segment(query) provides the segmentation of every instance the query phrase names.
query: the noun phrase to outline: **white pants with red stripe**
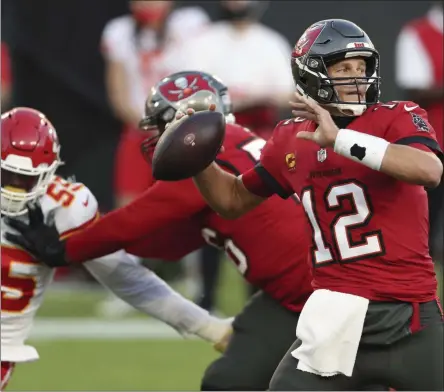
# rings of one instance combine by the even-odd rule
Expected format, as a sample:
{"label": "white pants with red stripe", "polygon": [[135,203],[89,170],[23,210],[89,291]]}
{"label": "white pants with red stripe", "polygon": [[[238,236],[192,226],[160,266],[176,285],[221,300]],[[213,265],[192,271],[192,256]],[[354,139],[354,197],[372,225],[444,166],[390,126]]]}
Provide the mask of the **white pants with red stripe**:
{"label": "white pants with red stripe", "polygon": [[1,391],[5,390],[6,387],[11,377],[15,364],[16,363],[8,362],[1,362]]}

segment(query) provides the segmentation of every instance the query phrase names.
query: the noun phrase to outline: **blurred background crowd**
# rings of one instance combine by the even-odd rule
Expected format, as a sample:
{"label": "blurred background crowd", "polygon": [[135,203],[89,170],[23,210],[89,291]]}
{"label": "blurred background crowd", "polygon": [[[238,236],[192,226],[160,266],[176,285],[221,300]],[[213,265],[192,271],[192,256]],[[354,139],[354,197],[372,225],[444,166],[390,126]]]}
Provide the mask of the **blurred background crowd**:
{"label": "blurred background crowd", "polygon": [[[289,60],[292,46],[307,27],[315,21],[331,18],[350,19],[367,31],[382,58],[382,100],[414,100],[425,108],[443,146],[443,3],[434,1],[241,1],[173,1],[83,0],[69,1],[47,0],[2,0],[1,5],[1,112],[15,106],[28,106],[43,111],[56,127],[62,144],[62,157],[66,164],[59,171],[64,177],[74,176],[89,187],[98,199],[102,213],[127,204],[152,184],[151,170],[140,154],[140,142],[148,136],[137,128],[150,87],[171,72],[196,69],[217,75],[229,88],[237,121],[267,139],[278,119],[290,116],[287,104],[294,89]],[[158,260],[141,260],[195,301],[212,312],[233,315],[255,289],[245,286],[217,248],[206,247],[176,263],[163,263]],[[101,317],[114,318],[128,316],[132,309],[101,291],[82,268],[60,271],[53,289],[41,313],[42,317],[58,318]],[[431,243],[435,260],[442,263],[443,243],[443,186],[430,193],[431,225]],[[162,383],[155,387],[167,388],[169,384]]]}

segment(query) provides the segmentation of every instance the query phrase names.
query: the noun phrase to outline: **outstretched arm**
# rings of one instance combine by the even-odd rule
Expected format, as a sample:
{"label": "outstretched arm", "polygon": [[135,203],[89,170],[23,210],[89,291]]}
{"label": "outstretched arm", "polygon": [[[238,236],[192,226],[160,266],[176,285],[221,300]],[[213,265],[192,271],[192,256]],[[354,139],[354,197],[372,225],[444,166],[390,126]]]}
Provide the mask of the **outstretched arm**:
{"label": "outstretched arm", "polygon": [[[254,208],[266,199],[250,192],[244,185],[241,178],[229,173],[222,169],[214,162],[193,178],[195,184],[199,190],[203,197],[213,210],[226,219],[234,219],[239,217]],[[186,116],[191,116],[195,114],[194,108],[187,108],[186,113],[177,110],[175,121],[166,125],[168,126]],[[214,111],[216,107],[213,103],[208,110]]]}
{"label": "outstretched arm", "polygon": [[173,289],[153,272],[137,263],[127,254],[123,250],[110,255],[85,263],[85,268],[102,284],[123,300],[138,310],[162,321],[174,328],[181,334],[193,334],[213,343],[219,343],[231,329],[231,320],[223,320],[212,316],[206,311],[185,298]]}
{"label": "outstretched arm", "polygon": [[[45,222],[41,208],[37,205],[28,205],[29,224],[15,219],[10,219],[9,225],[19,233],[6,233],[8,240],[26,249],[47,265],[54,267],[75,263],[79,263],[107,255],[122,249],[127,249],[139,241],[154,241],[157,233],[165,234],[165,229],[192,217],[196,213],[207,206],[190,179],[176,183],[166,183],[158,182],[137,199],[131,203],[106,215],[100,219],[85,226],[79,223],[77,217],[81,217],[82,223],[86,218],[79,206],[84,198],[80,199],[75,210],[70,209],[60,210],[56,225]],[[71,229],[72,235],[64,240],[59,240],[60,224],[71,221],[70,226],[75,227],[75,234]],[[94,196],[87,189],[89,202],[88,206],[89,210],[88,216],[94,216],[97,208]]]}

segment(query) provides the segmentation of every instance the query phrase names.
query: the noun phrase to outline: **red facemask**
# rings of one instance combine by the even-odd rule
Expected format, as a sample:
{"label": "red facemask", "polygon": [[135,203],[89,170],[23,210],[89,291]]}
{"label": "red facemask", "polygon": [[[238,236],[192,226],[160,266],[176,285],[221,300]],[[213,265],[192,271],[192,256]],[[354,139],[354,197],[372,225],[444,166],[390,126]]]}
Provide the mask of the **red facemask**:
{"label": "red facemask", "polygon": [[150,9],[150,8],[134,10],[132,12],[134,19],[141,24],[145,25],[149,25],[158,23],[163,21],[166,17],[168,13],[168,8],[161,7],[157,8]]}

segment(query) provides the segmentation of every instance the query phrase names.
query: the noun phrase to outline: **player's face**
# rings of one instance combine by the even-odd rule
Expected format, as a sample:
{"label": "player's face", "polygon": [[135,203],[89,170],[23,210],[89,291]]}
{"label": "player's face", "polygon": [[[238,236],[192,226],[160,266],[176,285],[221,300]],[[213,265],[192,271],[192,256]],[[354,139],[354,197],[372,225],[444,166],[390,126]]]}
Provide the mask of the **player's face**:
{"label": "player's face", "polygon": [[12,192],[19,193],[25,193],[30,192],[34,190],[39,180],[39,176],[21,174],[15,173],[1,168],[1,187]]}
{"label": "player's face", "polygon": [[[360,58],[355,58],[353,59],[346,59],[332,65],[327,68],[328,76],[332,78],[350,78],[340,82],[353,83],[355,78],[366,77],[366,64],[364,60]],[[335,87],[339,100],[351,102],[365,102],[365,98],[367,85],[359,84],[353,84]]]}

